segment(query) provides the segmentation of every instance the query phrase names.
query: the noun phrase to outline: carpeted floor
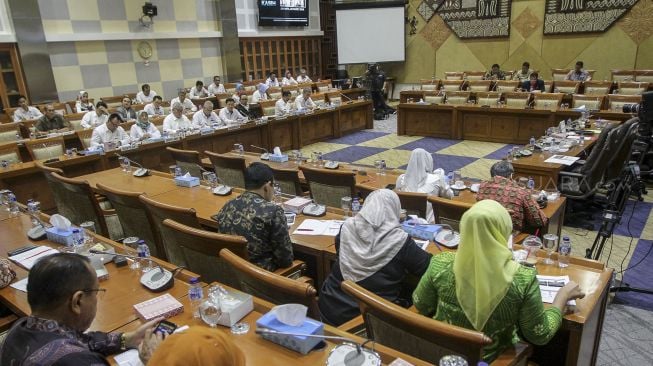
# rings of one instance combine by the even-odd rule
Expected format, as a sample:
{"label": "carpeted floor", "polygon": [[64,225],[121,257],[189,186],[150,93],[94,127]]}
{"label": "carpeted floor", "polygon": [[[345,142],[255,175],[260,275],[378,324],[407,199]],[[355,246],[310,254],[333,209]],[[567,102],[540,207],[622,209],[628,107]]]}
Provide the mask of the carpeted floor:
{"label": "carpeted floor", "polygon": [[[374,129],[362,131],[336,139],[307,146],[301,150],[305,157],[316,151],[324,153],[325,159],[368,165],[373,165],[375,160],[384,160],[390,169],[405,169],[412,149],[420,147],[432,153],[435,168],[442,168],[447,172],[461,169],[463,176],[488,180],[491,165],[503,158],[513,146],[505,144],[396,135],[396,115],[392,115],[388,120],[374,121]],[[617,294],[607,311],[598,365],[653,365],[653,330],[653,295],[622,292]],[[651,250],[653,243],[653,187],[649,187],[652,193],[641,202],[630,200],[627,205],[621,222],[614,231],[614,235],[606,241],[601,260],[615,269],[616,277],[635,287],[653,288],[653,254]],[[573,255],[584,256],[586,248],[590,248],[597,237],[597,231],[602,223],[597,218],[594,222],[594,231],[568,226],[563,227],[563,235],[569,235],[572,241]]]}

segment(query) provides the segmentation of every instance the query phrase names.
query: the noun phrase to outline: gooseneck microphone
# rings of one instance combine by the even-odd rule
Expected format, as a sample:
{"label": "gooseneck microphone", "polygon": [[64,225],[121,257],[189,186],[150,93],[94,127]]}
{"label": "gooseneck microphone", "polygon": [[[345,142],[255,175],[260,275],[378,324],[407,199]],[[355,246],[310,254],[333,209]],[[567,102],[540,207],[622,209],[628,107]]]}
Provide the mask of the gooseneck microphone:
{"label": "gooseneck microphone", "polygon": [[136,170],[133,174],[133,176],[137,177],[141,177],[145,176],[149,174],[149,170],[145,168],[139,163],[129,158],[124,156],[117,153],[115,154],[118,158],[123,159],[124,159],[130,162],[130,164],[136,165],[139,169]]}

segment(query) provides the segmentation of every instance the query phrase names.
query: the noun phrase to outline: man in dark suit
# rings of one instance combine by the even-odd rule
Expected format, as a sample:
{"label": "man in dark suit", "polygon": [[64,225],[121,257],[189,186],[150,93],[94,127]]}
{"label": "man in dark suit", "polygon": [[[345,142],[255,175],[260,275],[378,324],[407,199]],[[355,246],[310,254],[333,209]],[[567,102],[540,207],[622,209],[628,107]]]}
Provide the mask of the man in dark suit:
{"label": "man in dark suit", "polygon": [[543,80],[539,79],[539,76],[537,72],[533,72],[530,76],[529,80],[522,82],[521,87],[522,90],[530,92],[535,91],[545,92],[545,85]]}

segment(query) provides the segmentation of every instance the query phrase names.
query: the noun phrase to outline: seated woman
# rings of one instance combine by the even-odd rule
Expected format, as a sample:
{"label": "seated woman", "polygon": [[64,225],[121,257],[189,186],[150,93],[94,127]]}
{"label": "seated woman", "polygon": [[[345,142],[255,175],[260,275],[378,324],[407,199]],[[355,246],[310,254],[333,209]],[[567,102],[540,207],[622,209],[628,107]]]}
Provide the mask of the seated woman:
{"label": "seated woman", "polygon": [[147,112],[143,110],[144,111],[139,112],[136,123],[132,125],[130,132],[130,136],[132,141],[141,141],[152,138],[161,138],[161,133],[155,125],[149,121],[149,116]]}
{"label": "seated woman", "polygon": [[477,203],[463,215],[460,226],[461,239],[458,251],[441,253],[433,258],[426,273],[420,281],[413,295],[414,304],[420,313],[440,321],[482,332],[492,339],[494,343],[484,348],[483,359],[487,362],[491,362],[506,349],[519,341],[518,331],[531,343],[539,345],[548,343],[560,327],[566,301],[585,297],[576,283],[570,282],[558,291],[551,308],[544,309],[535,269],[522,266],[512,259],[512,254],[508,246],[512,229],[510,216],[504,207],[492,200],[484,200]]}
{"label": "seated woman", "polygon": [[[139,355],[142,361],[150,365],[185,366],[216,365],[225,366],[244,366],[246,362],[244,353],[234,342],[235,338],[229,336],[223,333],[204,326],[192,326],[188,330],[168,336],[162,341],[159,335],[158,344],[153,347],[141,347]],[[150,335],[146,332],[146,337],[156,337]]]}
{"label": "seated woman", "polygon": [[395,192],[385,189],[373,191],[367,198],[361,210],[356,216],[347,219],[341,229],[340,233],[336,238],[336,249],[338,253],[338,259],[334,265],[331,272],[323,284],[319,300],[319,308],[324,322],[338,326],[352,319],[360,314],[357,302],[341,290],[340,284],[344,280],[350,280],[384,298],[406,307],[410,305],[410,301],[401,298],[402,282],[407,274],[421,276],[428,266],[431,255],[420,248],[399,225],[400,203]]}
{"label": "seated woman", "polygon": [[[396,189],[400,191],[409,192],[424,193],[449,198],[453,198],[453,191],[447,184],[445,180],[444,171],[440,169],[433,170],[433,160],[432,155],[422,148],[418,148],[412,151],[406,171],[406,173],[399,176],[396,182]],[[431,203],[427,203],[427,222],[434,222],[434,216]]]}
{"label": "seated woman", "polygon": [[89,99],[88,93],[85,91],[80,91],[76,103],[75,107],[76,113],[86,112],[95,110],[94,109],[94,105],[93,104]]}

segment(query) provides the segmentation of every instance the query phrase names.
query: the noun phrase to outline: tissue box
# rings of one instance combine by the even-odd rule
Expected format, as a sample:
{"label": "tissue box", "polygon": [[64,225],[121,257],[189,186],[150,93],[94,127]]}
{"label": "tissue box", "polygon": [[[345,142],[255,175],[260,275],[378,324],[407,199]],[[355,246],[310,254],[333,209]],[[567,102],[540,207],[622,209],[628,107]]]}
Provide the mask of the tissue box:
{"label": "tissue box", "polygon": [[222,314],[218,320],[218,324],[229,327],[232,326],[243,318],[253,310],[253,299],[251,295],[236,291],[229,291],[227,295],[221,301]]}
{"label": "tissue box", "polygon": [[291,199],[284,202],[283,205],[284,210],[290,212],[297,214],[298,214],[302,211],[304,207],[311,203],[311,200],[306,198],[300,197],[296,197]]}
{"label": "tissue box", "polygon": [[442,225],[432,224],[414,224],[410,219],[402,224],[402,229],[410,235],[410,236],[424,240],[433,240],[435,235],[442,229]]}
{"label": "tissue box", "polygon": [[[274,331],[301,334],[323,335],[324,326],[323,323],[307,318],[302,325],[296,327],[285,324],[278,321],[275,314],[268,312],[256,321],[257,327],[270,329]],[[322,339],[315,337],[294,336],[277,334],[261,334],[263,338],[295,351],[306,354],[322,341]]]}
{"label": "tissue box", "polygon": [[72,227],[68,230],[59,230],[55,227],[51,227],[46,229],[46,233],[47,239],[53,242],[67,246],[71,246],[74,244],[73,237]]}
{"label": "tissue box", "polygon": [[287,162],[288,160],[288,155],[286,154],[276,155],[278,154],[270,154],[269,156],[269,160],[273,162]]}
{"label": "tissue box", "polygon": [[141,303],[133,305],[136,313],[141,320],[146,321],[159,317],[169,318],[183,312],[184,308],[182,304],[172,296],[168,293]]}
{"label": "tissue box", "polygon": [[188,187],[192,187],[200,185],[200,181],[198,177],[190,177],[180,176],[174,178],[175,183],[177,186]]}

